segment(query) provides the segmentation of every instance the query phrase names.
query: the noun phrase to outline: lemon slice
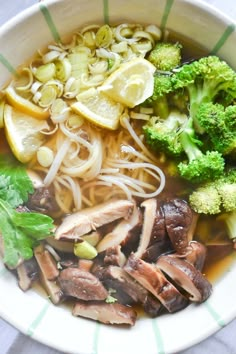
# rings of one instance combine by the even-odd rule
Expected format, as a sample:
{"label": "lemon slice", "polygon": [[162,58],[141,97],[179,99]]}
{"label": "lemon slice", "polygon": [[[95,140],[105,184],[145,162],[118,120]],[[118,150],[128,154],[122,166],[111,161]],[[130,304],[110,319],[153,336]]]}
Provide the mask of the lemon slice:
{"label": "lemon slice", "polygon": [[148,97],[152,96],[154,87],[154,77],[153,75],[156,69],[150,62],[145,59],[141,58],[135,58],[123,64],[106,79],[103,84],[100,88],[104,93],[114,100],[123,104],[131,108],[145,101]]}
{"label": "lemon slice", "polygon": [[49,112],[36,105],[30,101],[19,95],[16,92],[12,86],[8,86],[6,90],[5,91],[8,103],[10,104],[17,109],[29,115],[38,119],[47,119],[49,116]]}
{"label": "lemon slice", "polygon": [[45,135],[40,132],[43,129],[47,129],[48,125],[46,121],[40,120],[27,115],[23,112],[19,111],[7,104],[5,104],[4,111],[4,124],[6,137],[9,145],[12,151],[15,156],[20,162],[25,163],[29,162],[35,154],[38,149],[43,143],[45,139]]}
{"label": "lemon slice", "polygon": [[81,115],[87,119],[91,122],[101,127],[113,130],[117,129],[119,125],[119,121],[124,108],[121,104],[116,102],[99,91],[95,87],[85,91],[80,94],[75,98],[79,101],[71,105],[72,110]]}

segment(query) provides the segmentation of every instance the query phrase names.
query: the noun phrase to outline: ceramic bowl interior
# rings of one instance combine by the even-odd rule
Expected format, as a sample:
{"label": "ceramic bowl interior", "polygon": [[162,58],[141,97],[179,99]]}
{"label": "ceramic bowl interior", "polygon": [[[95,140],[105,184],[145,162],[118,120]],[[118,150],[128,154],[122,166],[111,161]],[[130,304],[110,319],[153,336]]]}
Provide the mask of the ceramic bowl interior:
{"label": "ceramic bowl interior", "polygon": [[[218,278],[214,285],[213,295],[203,305],[192,305],[178,313],[164,316],[154,319],[141,318],[133,328],[127,329],[103,325],[87,320],[73,317],[67,307],[57,307],[51,304],[44,294],[34,289],[24,293],[18,288],[15,278],[0,263],[0,315],[24,333],[42,342],[67,353],[88,354],[96,353],[107,354],[127,354],[133,352],[137,354],[171,353],[179,351],[200,341],[227,324],[236,314],[236,281],[236,265],[230,261],[223,275]],[[148,0],[144,1],[134,0],[65,0],[48,0],[35,5],[11,20],[0,29],[0,87],[2,87],[15,71],[17,67],[31,57],[37,49],[42,48],[50,42],[57,41],[78,28],[90,24],[101,24],[106,23],[115,24],[127,22],[148,24],[155,23],[163,29],[176,32],[201,46],[209,53],[219,55],[236,69],[235,53],[236,37],[235,24],[231,20],[212,8],[198,1],[192,0]]]}

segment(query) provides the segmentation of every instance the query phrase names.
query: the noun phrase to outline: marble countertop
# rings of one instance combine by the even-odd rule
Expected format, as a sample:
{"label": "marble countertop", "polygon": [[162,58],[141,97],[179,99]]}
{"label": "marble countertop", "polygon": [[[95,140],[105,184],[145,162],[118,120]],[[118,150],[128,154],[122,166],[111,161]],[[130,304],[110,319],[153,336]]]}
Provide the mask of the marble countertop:
{"label": "marble countertop", "polygon": [[[21,333],[3,320],[0,319],[0,354],[30,354],[34,353],[47,354],[64,354],[35,341]],[[236,328],[236,319],[212,336],[200,343],[178,354],[224,354],[236,354],[236,342],[235,338]],[[0,25],[19,12],[37,2],[37,0],[26,0],[14,1],[0,0],[0,6],[1,10],[0,15]],[[203,0],[208,3],[209,3],[228,15],[236,21],[236,9],[235,0]]]}

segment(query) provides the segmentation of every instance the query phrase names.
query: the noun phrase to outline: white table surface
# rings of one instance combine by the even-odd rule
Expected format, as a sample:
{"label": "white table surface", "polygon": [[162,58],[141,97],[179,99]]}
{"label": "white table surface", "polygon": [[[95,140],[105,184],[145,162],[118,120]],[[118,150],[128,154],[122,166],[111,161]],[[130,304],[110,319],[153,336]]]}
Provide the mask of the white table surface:
{"label": "white table surface", "polygon": [[[21,333],[3,320],[0,319],[0,354],[63,354],[63,353],[48,347],[35,341]],[[178,354],[236,354],[236,319],[209,338],[198,344]],[[0,25],[22,10],[36,3],[38,0],[0,0]],[[236,21],[236,0],[203,0],[211,4],[227,14]],[[236,48],[235,50],[235,57],[236,55]]]}

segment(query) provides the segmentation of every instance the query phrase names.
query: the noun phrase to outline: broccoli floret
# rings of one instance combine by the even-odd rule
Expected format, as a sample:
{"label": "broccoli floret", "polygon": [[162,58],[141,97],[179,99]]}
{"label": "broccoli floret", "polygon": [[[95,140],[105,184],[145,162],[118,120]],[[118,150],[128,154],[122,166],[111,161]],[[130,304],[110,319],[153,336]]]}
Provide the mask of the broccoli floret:
{"label": "broccoli floret", "polygon": [[189,197],[189,202],[191,206],[194,211],[200,214],[209,214],[207,215],[220,214],[219,219],[225,222],[227,228],[228,234],[231,239],[236,239],[236,170],[232,170],[227,173],[227,175],[220,178],[218,180],[207,183],[197,188]]}
{"label": "broccoli floret", "polygon": [[178,165],[178,169],[180,176],[194,183],[199,183],[217,178],[223,173],[225,161],[221,154],[216,151],[208,151],[204,154],[199,147],[202,143],[195,136],[195,132],[193,128],[192,119],[188,118],[185,114],[182,114],[178,111],[172,110],[168,117],[165,119],[161,119],[153,116],[143,128],[146,142],[154,150],[158,152],[163,152],[167,155],[173,157],[180,157],[185,153],[188,158],[189,162],[180,162]]}
{"label": "broccoli floret", "polygon": [[186,112],[187,110],[188,100],[187,96],[183,92],[183,90],[177,90],[173,93],[172,75],[174,74],[169,73],[167,74],[156,72],[154,76],[154,87],[152,96],[145,101],[143,105],[152,106],[154,110],[154,114],[164,119],[167,117],[171,107],[176,108],[182,112]]}
{"label": "broccoli floret", "polygon": [[204,153],[200,150],[199,145],[202,145],[202,142],[197,139],[193,127],[193,120],[189,117],[188,123],[185,128],[180,135],[180,140],[182,147],[186,154],[188,158],[189,162],[183,162],[179,163],[178,167],[180,175],[184,178],[194,183],[201,183],[201,182],[215,179],[222,175],[224,168],[225,163],[224,159],[220,153],[216,151],[208,151]]}
{"label": "broccoli floret", "polygon": [[191,206],[193,210],[200,214],[210,214],[208,215],[216,214],[220,213],[221,209],[220,207],[221,205],[221,198],[216,188],[214,183],[208,183],[198,188],[190,195],[189,200]]}
{"label": "broccoli floret", "polygon": [[174,43],[160,42],[156,44],[156,45],[147,58],[158,70],[165,71],[169,71],[176,67],[180,65],[181,59],[181,52],[182,46],[178,43],[172,44]]}
{"label": "broccoli floret", "polygon": [[190,115],[193,119],[195,128],[198,132],[202,133],[201,128],[196,118],[196,113],[200,104],[203,103],[214,102],[218,96],[223,92],[227,97],[235,97],[236,93],[236,74],[232,68],[224,61],[215,56],[208,56],[188,64],[186,64],[175,70],[175,74],[171,78],[172,84],[174,89],[187,89],[189,97],[189,107]]}
{"label": "broccoli floret", "polygon": [[207,135],[211,143],[214,150],[216,150],[224,155],[230,154],[231,152],[235,151],[236,147],[236,105],[229,106],[225,108],[220,104],[206,103],[200,106],[197,112],[196,117],[199,124],[201,128]]}
{"label": "broccoli floret", "polygon": [[143,106],[147,105],[148,106],[152,105],[154,112],[154,114],[164,119],[168,116],[169,112],[169,108],[168,99],[167,97],[168,93],[172,91],[172,85],[171,78],[169,74],[168,75],[160,74],[156,73],[154,76],[154,84],[153,95],[146,100],[143,104]]}
{"label": "broccoli floret", "polygon": [[153,94],[149,99],[148,97],[148,102],[152,102],[155,101],[161,97],[162,97],[173,91],[172,81],[171,78],[171,74],[165,75],[167,74],[163,74],[155,73],[154,78],[154,85]]}
{"label": "broccoli floret", "polygon": [[157,117],[152,117],[148,122],[143,128],[146,141],[149,146],[154,150],[158,152],[164,152],[168,155],[177,157],[183,153],[183,149],[179,139],[179,133],[181,130],[181,128],[187,120],[187,116],[177,111],[171,111],[166,119],[161,119]]}
{"label": "broccoli floret", "polygon": [[[219,98],[223,101],[223,97],[236,97],[236,73],[229,67],[227,63],[214,56],[208,56],[174,69],[170,72],[164,73],[160,71],[155,75],[153,96],[149,100],[156,115],[164,120],[161,123],[160,119],[152,120],[145,128],[145,135],[147,143],[158,151],[162,151],[171,156],[178,157],[182,157],[184,151],[188,158],[188,163],[182,160],[178,165],[179,175],[193,183],[199,183],[216,179],[220,177],[224,171],[225,161],[223,157],[229,151],[234,149],[234,141],[232,132],[234,129],[234,112],[235,108],[225,108],[221,114],[224,114],[228,128],[228,141],[222,142],[222,135],[218,129],[220,138],[214,146],[210,136],[203,125],[201,119],[197,113],[200,105],[209,104],[215,104]],[[165,122],[169,123],[168,114],[169,109],[177,108],[175,100],[180,98],[179,110],[188,116],[183,126],[175,125],[168,127]],[[212,133],[216,134],[217,129],[212,125]],[[218,120],[220,128],[220,115]],[[188,101],[186,102],[186,94],[187,93]]]}
{"label": "broccoli floret", "polygon": [[217,214],[221,212],[230,212],[236,209],[236,170],[231,170],[224,176],[222,176],[218,179],[204,184],[200,186],[189,196],[189,200],[190,204],[194,211],[198,213],[209,214]]}

